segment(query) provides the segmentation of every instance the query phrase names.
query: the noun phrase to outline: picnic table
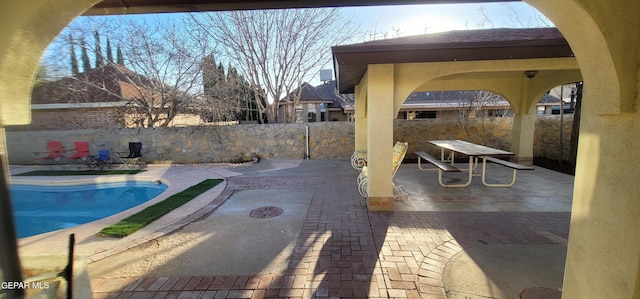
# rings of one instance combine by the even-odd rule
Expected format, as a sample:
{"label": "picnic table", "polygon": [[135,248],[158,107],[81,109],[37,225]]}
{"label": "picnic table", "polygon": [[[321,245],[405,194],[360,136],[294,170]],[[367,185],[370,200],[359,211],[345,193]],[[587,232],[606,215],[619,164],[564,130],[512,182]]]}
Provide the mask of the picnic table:
{"label": "picnic table", "polygon": [[[498,156],[509,156],[514,155],[514,153],[462,140],[430,140],[428,142],[439,147],[441,150],[440,160],[422,151],[415,152],[418,157],[418,167],[422,170],[437,170],[439,174],[438,179],[440,185],[444,187],[465,187],[471,184],[473,176],[481,176],[483,185],[490,187],[507,187],[512,186],[515,182],[517,170],[533,170],[533,167],[515,163],[496,158]],[[447,184],[443,182],[442,177],[443,172],[460,172],[462,170],[454,166],[456,153],[466,156],[469,158],[468,169],[463,170],[468,172],[468,176],[467,181],[459,184]],[[505,183],[488,183],[486,180],[486,165],[487,161],[501,165],[513,169],[511,182]],[[421,164],[422,159],[436,166],[436,168],[423,168]],[[482,162],[482,167],[480,173],[476,172],[480,159]]]}

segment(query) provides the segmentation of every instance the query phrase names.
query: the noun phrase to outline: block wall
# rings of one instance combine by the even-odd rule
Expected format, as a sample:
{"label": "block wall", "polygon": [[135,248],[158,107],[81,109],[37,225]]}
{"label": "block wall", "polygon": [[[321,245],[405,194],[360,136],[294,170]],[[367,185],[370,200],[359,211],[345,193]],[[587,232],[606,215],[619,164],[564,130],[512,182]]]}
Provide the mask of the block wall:
{"label": "block wall", "polygon": [[30,125],[12,127],[11,130],[72,130],[80,128],[87,129],[91,129],[117,127],[123,127],[122,121],[115,112],[110,109],[90,108],[84,108],[80,114],[77,109],[32,110],[32,121]]}
{"label": "block wall", "polygon": [[[303,124],[247,124],[224,126],[203,126],[160,128],[117,128],[73,130],[38,131],[7,130],[7,139],[9,159],[10,164],[36,164],[33,151],[45,151],[46,141],[61,140],[67,149],[73,149],[73,141],[89,141],[92,154],[96,154],[101,149],[108,149],[114,152],[127,152],[129,141],[139,141],[143,143],[144,160],[148,163],[176,164],[213,163],[237,161],[244,155],[254,154],[266,159],[302,159],[306,153],[305,126],[309,126],[309,152],[311,159],[349,159],[354,150],[354,122],[322,122]],[[444,120],[438,119],[394,120],[394,139],[409,142],[408,160],[414,158],[413,151],[424,150],[436,155],[439,150],[426,142],[432,139],[461,139],[506,150],[510,150],[512,118],[492,118],[488,119],[462,119]],[[534,156],[555,159],[560,158],[559,117],[544,116],[538,118],[534,143]],[[571,117],[565,117],[563,150],[565,150],[564,157],[568,156],[571,127]]]}

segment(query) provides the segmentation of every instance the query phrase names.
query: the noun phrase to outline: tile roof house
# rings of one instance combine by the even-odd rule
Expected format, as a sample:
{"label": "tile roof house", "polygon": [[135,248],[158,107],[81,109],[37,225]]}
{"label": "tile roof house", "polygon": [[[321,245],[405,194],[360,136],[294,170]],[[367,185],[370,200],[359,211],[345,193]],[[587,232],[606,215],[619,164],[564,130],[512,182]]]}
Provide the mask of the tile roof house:
{"label": "tile roof house", "polygon": [[337,92],[336,85],[336,81],[327,81],[322,84],[315,87],[319,91],[325,94],[328,98],[332,99],[332,103],[328,104],[328,108],[331,113],[331,120],[350,120],[354,112],[354,99],[353,94],[341,94]]}
{"label": "tile roof house", "polygon": [[[325,89],[320,87],[326,84],[315,87],[305,82],[287,96],[279,101],[279,118],[278,122],[284,123],[286,115],[291,115],[295,118],[290,122],[310,122],[336,120],[347,120],[342,108],[339,104],[339,97],[329,93]],[[291,100],[287,103],[287,99],[293,99],[297,96],[300,97],[295,107]],[[334,90],[335,85],[331,85]]]}
{"label": "tile roof house", "polygon": [[36,130],[46,130],[87,129],[111,127],[124,127],[124,121],[116,109],[124,106],[128,103],[122,99],[133,97],[134,87],[123,78],[124,74],[137,75],[124,67],[112,63],[101,67],[79,74],[80,80],[86,80],[104,88],[93,87],[82,83],[77,79],[69,77],[35,86],[32,92],[32,121],[30,125],[22,127],[23,129]]}
{"label": "tile roof house", "polygon": [[[466,90],[459,91],[444,91],[414,92],[403,103],[397,116],[398,119],[442,118],[457,118],[463,116],[468,116],[468,111],[473,110],[472,116],[478,116],[479,111],[484,116],[513,116],[508,101],[499,95],[488,91]],[[316,105],[319,105],[322,116],[322,121],[329,120],[351,121],[354,113],[354,94],[340,94],[336,87],[336,81],[328,81],[315,87],[307,83],[301,84],[302,92],[300,101],[297,111],[301,115],[306,106],[308,116],[307,121],[315,121]],[[553,95],[545,94],[538,105],[539,114],[552,114],[552,108],[559,105],[560,100]],[[286,105],[281,101],[281,112]],[[477,107],[479,102],[481,107]]]}
{"label": "tile roof house", "polygon": [[[122,127],[138,127],[142,118],[140,112],[136,107],[136,99],[143,97],[157,97],[158,92],[153,90],[160,84],[121,65],[110,63],[105,65],[71,77],[64,78],[34,87],[32,93],[32,121],[30,125],[15,127],[16,130],[57,130],[88,129]],[[182,118],[188,119],[189,122],[197,124],[202,121],[197,117],[178,115],[173,123]]]}

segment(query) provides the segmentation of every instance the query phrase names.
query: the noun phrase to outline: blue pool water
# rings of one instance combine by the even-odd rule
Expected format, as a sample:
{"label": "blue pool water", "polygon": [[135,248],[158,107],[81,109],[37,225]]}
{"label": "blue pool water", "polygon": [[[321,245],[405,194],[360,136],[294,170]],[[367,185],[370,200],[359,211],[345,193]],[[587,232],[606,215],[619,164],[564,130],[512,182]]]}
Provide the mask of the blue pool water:
{"label": "blue pool water", "polygon": [[167,189],[167,185],[150,182],[123,182],[121,183],[106,183],[85,185],[59,186],[11,185],[11,195],[18,237],[21,238],[75,226],[110,216],[145,202],[157,196]]}

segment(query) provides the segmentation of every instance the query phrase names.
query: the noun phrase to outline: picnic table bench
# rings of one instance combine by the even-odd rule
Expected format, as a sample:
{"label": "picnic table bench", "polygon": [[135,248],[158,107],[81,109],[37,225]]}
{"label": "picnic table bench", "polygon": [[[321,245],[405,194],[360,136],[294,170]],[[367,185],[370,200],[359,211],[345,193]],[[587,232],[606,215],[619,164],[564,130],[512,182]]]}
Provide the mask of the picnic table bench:
{"label": "picnic table bench", "polygon": [[[493,156],[510,155],[515,155],[510,152],[481,145],[461,140],[431,140],[430,143],[440,147],[441,151],[441,157],[439,159],[423,151],[418,151],[414,152],[418,157],[418,168],[421,170],[438,170],[438,181],[441,186],[446,187],[465,187],[470,185],[473,176],[481,176],[483,184],[488,187],[507,187],[511,186],[515,183],[517,170],[533,170],[533,167],[519,164],[496,158]],[[464,169],[468,174],[468,178],[466,182],[455,184],[445,184],[442,179],[444,172],[459,172],[464,171],[454,166],[455,157],[454,153],[463,154],[469,158],[468,169]],[[488,183],[486,180],[486,161],[510,168],[513,170],[511,182],[506,183]],[[426,168],[422,167],[422,159],[436,167],[437,168]],[[477,173],[477,168],[480,158],[482,161],[482,166],[481,173]],[[449,157],[445,159],[445,150],[450,151]]]}
{"label": "picnic table bench", "polygon": [[[534,167],[520,164],[508,161],[493,157],[487,156],[483,160],[482,182],[485,186],[494,187],[507,187],[511,186],[515,183],[517,170],[534,170]],[[488,183],[485,181],[486,165],[487,161],[507,167],[512,169],[512,178],[510,182],[505,184]]]}
{"label": "picnic table bench", "polygon": [[438,170],[434,168],[423,168],[421,165],[421,160],[425,159],[424,160],[439,168],[441,170],[445,172],[461,172],[461,170],[450,164],[427,153],[423,151],[417,151],[413,152],[418,156],[418,168],[421,170]]}

